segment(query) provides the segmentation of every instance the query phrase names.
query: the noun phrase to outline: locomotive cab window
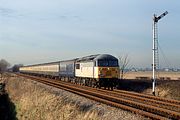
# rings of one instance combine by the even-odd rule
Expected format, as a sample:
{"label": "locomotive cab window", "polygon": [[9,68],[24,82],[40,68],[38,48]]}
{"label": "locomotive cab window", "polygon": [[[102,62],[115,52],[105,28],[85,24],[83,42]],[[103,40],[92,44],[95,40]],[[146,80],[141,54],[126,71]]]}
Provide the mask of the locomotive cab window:
{"label": "locomotive cab window", "polygon": [[116,60],[99,60],[98,62],[98,66],[105,67],[118,67],[118,61]]}
{"label": "locomotive cab window", "polygon": [[114,60],[110,60],[109,62],[109,66],[116,67],[118,67],[118,61]]}
{"label": "locomotive cab window", "polygon": [[76,64],[76,69],[80,69],[80,64]]}

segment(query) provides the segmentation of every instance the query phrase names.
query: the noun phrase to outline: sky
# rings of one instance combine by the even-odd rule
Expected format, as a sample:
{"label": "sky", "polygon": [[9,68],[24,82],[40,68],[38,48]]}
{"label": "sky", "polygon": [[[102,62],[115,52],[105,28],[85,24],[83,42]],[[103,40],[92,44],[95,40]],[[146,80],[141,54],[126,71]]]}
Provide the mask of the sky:
{"label": "sky", "polygon": [[151,67],[152,61],[152,20],[153,14],[160,15],[167,10],[169,14],[163,18],[158,23],[158,38],[161,51],[159,51],[160,57],[160,67],[167,67],[180,68],[180,58],[179,54],[180,48],[180,23],[179,25],[180,17],[180,1],[176,0],[171,1],[169,0],[153,0],[149,1],[141,0],[69,0],[0,0],[0,59],[5,59],[12,64],[22,64],[26,65],[40,63],[55,61],[66,60],[94,54],[110,54],[116,56],[116,57],[128,55],[131,66],[141,68]]}

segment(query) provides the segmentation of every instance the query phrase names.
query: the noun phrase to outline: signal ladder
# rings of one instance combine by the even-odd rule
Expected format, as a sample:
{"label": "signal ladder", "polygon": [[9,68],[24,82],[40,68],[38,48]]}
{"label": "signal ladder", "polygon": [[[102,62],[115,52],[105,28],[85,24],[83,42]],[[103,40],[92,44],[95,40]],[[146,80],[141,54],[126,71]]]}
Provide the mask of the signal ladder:
{"label": "signal ladder", "polygon": [[155,51],[154,58],[155,56],[154,60],[155,66],[155,72],[156,70],[155,76],[158,77],[158,73],[157,73],[159,69],[159,58],[158,45],[158,28],[157,23],[155,23],[154,28],[154,40],[155,44],[154,45],[154,53]]}

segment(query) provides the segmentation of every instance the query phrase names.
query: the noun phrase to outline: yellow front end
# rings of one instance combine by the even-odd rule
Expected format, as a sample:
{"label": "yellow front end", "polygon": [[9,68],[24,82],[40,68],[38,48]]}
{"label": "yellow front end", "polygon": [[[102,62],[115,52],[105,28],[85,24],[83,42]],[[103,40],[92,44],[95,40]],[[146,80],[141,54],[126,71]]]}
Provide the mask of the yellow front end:
{"label": "yellow front end", "polygon": [[119,78],[119,67],[98,67],[98,78]]}

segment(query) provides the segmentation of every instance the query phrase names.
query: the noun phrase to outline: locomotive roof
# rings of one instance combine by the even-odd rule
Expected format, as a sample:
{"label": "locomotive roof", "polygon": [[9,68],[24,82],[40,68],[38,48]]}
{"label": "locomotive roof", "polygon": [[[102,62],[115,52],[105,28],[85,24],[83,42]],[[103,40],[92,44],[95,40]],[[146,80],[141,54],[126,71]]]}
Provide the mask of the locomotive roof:
{"label": "locomotive roof", "polygon": [[118,59],[113,56],[108,54],[95,54],[97,55],[92,55],[84,57],[77,59],[78,62],[82,61],[86,61],[99,60],[116,60]]}
{"label": "locomotive roof", "polygon": [[80,61],[88,61],[93,60],[99,55],[101,54],[95,54],[97,55],[93,55],[87,56],[77,59],[78,63]]}
{"label": "locomotive roof", "polygon": [[117,58],[111,55],[107,54],[100,54],[102,55],[98,55],[94,60],[117,60]]}

